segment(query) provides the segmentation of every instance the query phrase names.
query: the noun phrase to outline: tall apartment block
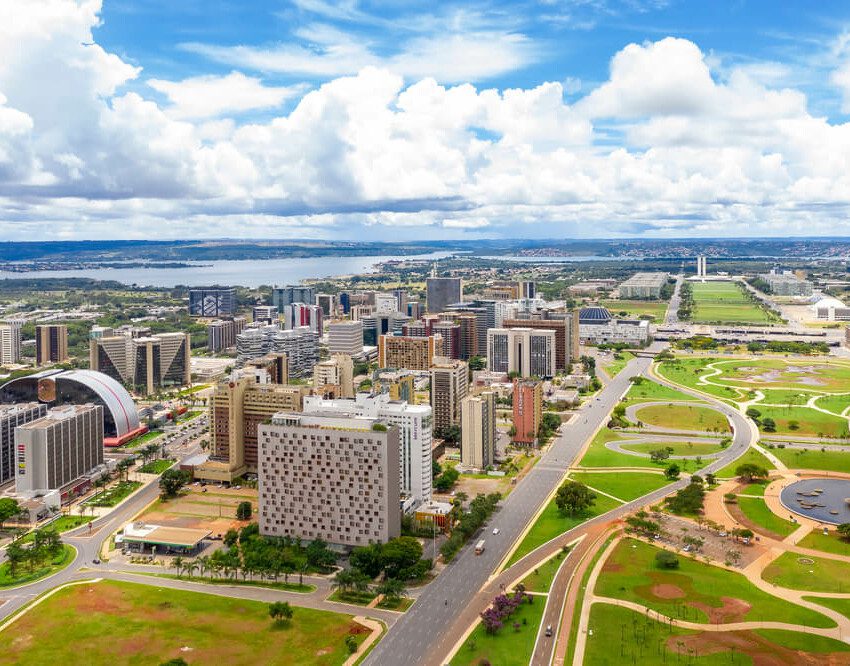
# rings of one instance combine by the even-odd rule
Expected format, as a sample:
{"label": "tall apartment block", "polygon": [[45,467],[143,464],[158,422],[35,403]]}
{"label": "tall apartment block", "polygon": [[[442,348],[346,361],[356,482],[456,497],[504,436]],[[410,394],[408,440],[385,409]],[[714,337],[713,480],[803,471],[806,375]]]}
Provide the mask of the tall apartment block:
{"label": "tall apartment block", "polygon": [[483,470],[494,464],[495,460],[496,432],[496,409],[495,396],[493,392],[486,391],[475,396],[468,396],[461,402],[462,418],[461,429],[462,433],[461,452],[461,460],[463,465],[468,468]]}
{"label": "tall apartment block", "polygon": [[159,388],[177,386],[191,385],[191,341],[188,333],[164,333],[148,337],[133,338],[122,336],[107,337],[90,340],[90,368],[103,373],[143,394],[155,393]]}
{"label": "tall apartment block", "polygon": [[288,330],[280,330],[276,325],[268,325],[257,328],[248,328],[237,336],[237,366],[241,367],[252,359],[263,357],[271,353],[285,353],[288,359],[289,373],[291,377],[302,377],[310,375],[318,358],[318,335],[308,327],[303,326]]}
{"label": "tall apartment block", "polygon": [[211,352],[220,352],[235,346],[236,342],[236,336],[243,331],[247,323],[246,317],[233,317],[232,319],[222,320],[216,320],[208,324],[207,329],[207,349]]}
{"label": "tall apartment block", "polygon": [[445,310],[450,304],[457,303],[462,301],[462,279],[453,277],[428,277],[426,280],[426,304],[428,313],[439,313]]}
{"label": "tall apartment block", "polygon": [[255,376],[247,375],[233,381],[226,381],[218,384],[210,401],[209,413],[211,448],[210,459],[195,470],[195,477],[209,480],[230,482],[248,472],[256,473],[258,462],[258,427],[279,412],[301,412],[304,396],[309,393],[309,388],[304,386],[291,386],[267,383],[258,383]]}
{"label": "tall apartment block", "polygon": [[300,538],[306,541],[317,539],[346,546],[362,546],[371,543],[383,543],[400,535],[399,480],[399,429],[394,426],[386,426],[378,419],[362,417],[346,417],[281,413],[274,416],[270,424],[261,425],[259,436],[259,522],[261,535]]}
{"label": "tall apartment block", "polygon": [[378,341],[378,363],[380,368],[389,368],[428,371],[437,352],[442,348],[442,340],[439,336],[417,337],[382,335]]}
{"label": "tall apartment block", "polygon": [[363,354],[363,325],[362,321],[337,320],[338,321],[331,321],[328,326],[328,351],[332,354],[338,353],[345,354],[356,358]]}
{"label": "tall apartment block", "polygon": [[315,299],[315,303],[321,310],[325,317],[331,317],[335,315],[336,309],[336,296],[332,294],[316,294]]}
{"label": "tall apartment block", "polygon": [[51,325],[38,325],[35,330],[36,342],[36,361],[37,365],[46,365],[52,363],[60,363],[68,360],[68,333],[67,326],[63,324],[53,324]]}
{"label": "tall apartment block", "polygon": [[236,314],[236,290],[232,287],[222,287],[215,286],[209,287],[189,288],[189,312],[190,316],[216,318],[226,316],[232,316]]}
{"label": "tall apartment block", "polygon": [[19,320],[8,320],[10,321],[0,322],[0,365],[15,364],[20,363],[21,353],[21,331],[23,322]]}
{"label": "tall apartment block", "polygon": [[305,326],[308,327],[318,335],[321,336],[323,329],[324,314],[322,310],[318,305],[299,303],[293,303],[284,307],[282,314],[283,328],[289,330]]}
{"label": "tall apartment block", "polygon": [[103,407],[99,405],[85,404],[81,405],[67,405],[50,410],[43,417],[16,428],[15,435],[17,459],[16,468],[16,492],[26,495],[45,494],[51,491],[59,491],[64,495],[73,491],[76,484],[103,463]]}
{"label": "tall apartment block", "polygon": [[313,387],[318,394],[335,398],[354,398],[353,369],[353,362],[350,356],[342,354],[333,354],[330,359],[317,363],[313,370]]}
{"label": "tall apartment block", "polygon": [[30,422],[45,416],[47,412],[47,405],[36,402],[24,403],[0,406],[0,483],[5,483],[15,478],[16,459],[15,442],[15,429]]}
{"label": "tall apartment block", "polygon": [[404,401],[391,400],[389,394],[370,395],[359,392],[354,400],[329,400],[314,396],[305,397],[303,412],[307,414],[329,414],[376,418],[398,427],[400,432],[399,479],[402,502],[408,510],[430,501],[432,493],[432,411],[429,406],[408,404]]}
{"label": "tall apartment block", "polygon": [[501,328],[488,331],[487,363],[489,371],[507,373],[516,372],[521,377],[535,377],[546,378],[553,377],[556,372],[556,339],[555,332],[550,330],[536,330],[529,328],[519,328],[513,329]]}
{"label": "tall apartment block", "polygon": [[527,446],[535,445],[542,418],[542,410],[543,396],[542,383],[539,381],[514,379],[513,388],[513,424],[515,431],[513,442]]}
{"label": "tall apartment block", "polygon": [[483,356],[486,352],[488,330],[496,327],[496,301],[478,299],[474,301],[453,303],[446,307],[446,317],[453,318],[455,313],[462,315],[475,315],[475,350],[469,349],[467,358],[476,355]]}
{"label": "tall apartment block", "polygon": [[558,371],[569,372],[572,363],[577,362],[580,354],[579,347],[579,309],[570,311],[535,313],[527,313],[503,320],[501,328],[510,329],[519,329],[550,330],[555,332],[555,366]]}
{"label": "tall apartment block", "polygon": [[407,402],[411,404],[415,404],[415,378],[413,372],[405,370],[379,369],[373,373],[372,382],[372,389],[373,395],[385,393],[389,395],[390,400],[399,400]]}
{"label": "tall apartment block", "polygon": [[465,361],[440,358],[436,358],[430,370],[430,396],[435,432],[461,423],[461,402],[467,396],[469,389],[469,376],[468,365]]}
{"label": "tall apartment block", "polygon": [[313,304],[315,299],[315,291],[313,287],[298,285],[290,285],[281,287],[274,287],[272,293],[272,305],[276,307],[279,313],[283,312],[285,306],[295,303]]}
{"label": "tall apartment block", "polygon": [[268,324],[277,322],[278,316],[278,308],[272,305],[255,305],[252,309],[252,321],[257,322],[268,323]]}
{"label": "tall apartment block", "polygon": [[536,290],[536,282],[529,280],[520,280],[517,284],[517,298],[536,298],[537,293]]}

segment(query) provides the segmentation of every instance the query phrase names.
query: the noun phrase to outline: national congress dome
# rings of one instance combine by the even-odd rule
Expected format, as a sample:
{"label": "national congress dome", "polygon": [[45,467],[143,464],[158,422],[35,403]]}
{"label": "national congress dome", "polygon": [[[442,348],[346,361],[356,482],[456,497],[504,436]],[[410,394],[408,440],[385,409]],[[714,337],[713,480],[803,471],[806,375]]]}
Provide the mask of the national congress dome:
{"label": "national congress dome", "polygon": [[126,389],[114,379],[102,373],[89,370],[49,370],[12,380],[0,387],[0,403],[18,403],[36,401],[53,406],[90,403],[102,405],[104,409],[104,435],[108,438],[122,438],[140,428],[140,422],[135,404]]}

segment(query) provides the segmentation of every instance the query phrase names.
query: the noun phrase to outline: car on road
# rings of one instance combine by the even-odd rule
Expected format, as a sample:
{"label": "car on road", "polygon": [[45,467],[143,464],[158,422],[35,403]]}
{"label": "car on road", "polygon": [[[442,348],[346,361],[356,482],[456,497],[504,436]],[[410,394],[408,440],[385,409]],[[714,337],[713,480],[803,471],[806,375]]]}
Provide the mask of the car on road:
{"label": "car on road", "polygon": [[547,625],[545,631],[545,636],[550,638],[553,634],[552,626],[551,625]]}
{"label": "car on road", "polygon": [[92,560],[93,565],[94,564],[97,565],[101,564],[101,560],[97,558],[96,558]]}
{"label": "car on road", "polygon": [[494,534],[492,535],[497,535],[500,533],[500,529],[498,528],[494,528],[492,532]]}

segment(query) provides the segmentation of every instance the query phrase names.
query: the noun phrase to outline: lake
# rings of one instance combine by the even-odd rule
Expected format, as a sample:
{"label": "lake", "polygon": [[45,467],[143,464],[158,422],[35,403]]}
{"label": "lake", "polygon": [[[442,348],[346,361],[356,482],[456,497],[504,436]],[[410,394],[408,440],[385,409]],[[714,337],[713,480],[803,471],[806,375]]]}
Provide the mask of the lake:
{"label": "lake", "polygon": [[297,284],[303,280],[375,272],[375,265],[390,260],[407,260],[411,259],[434,260],[451,256],[457,253],[444,251],[417,255],[395,256],[339,256],[284,258],[261,260],[226,260],[195,263],[185,268],[92,268],[73,270],[47,270],[22,273],[18,272],[0,271],[0,279],[77,278],[89,278],[99,280],[112,280],[131,285],[159,287],[172,287],[177,285],[202,286],[217,284],[250,287],[257,287],[261,285],[276,285]]}

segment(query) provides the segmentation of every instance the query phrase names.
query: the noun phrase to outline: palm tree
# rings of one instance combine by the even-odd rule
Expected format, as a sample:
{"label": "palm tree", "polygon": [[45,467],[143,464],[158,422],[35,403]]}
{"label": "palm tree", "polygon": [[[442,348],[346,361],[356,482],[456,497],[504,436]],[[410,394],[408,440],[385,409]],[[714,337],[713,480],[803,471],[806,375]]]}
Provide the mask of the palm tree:
{"label": "palm tree", "polygon": [[186,568],[189,574],[189,575],[190,580],[193,576],[198,567],[197,563],[193,561],[190,561]]}
{"label": "palm tree", "polygon": [[178,557],[173,558],[172,563],[173,567],[177,570],[177,575],[179,578],[183,569],[184,560],[181,556],[176,556]]}
{"label": "palm tree", "polygon": [[303,578],[304,574],[308,570],[309,564],[308,560],[306,558],[302,558],[299,562],[298,566],[299,580],[299,585],[303,585]]}
{"label": "palm tree", "polygon": [[202,556],[195,559],[198,566],[199,572],[199,577],[203,577],[205,572],[208,570],[209,558],[205,556]]}
{"label": "palm tree", "polygon": [[281,565],[281,571],[284,576],[284,582],[288,584],[288,578],[290,574],[294,573],[295,567],[291,563],[287,562]]}

